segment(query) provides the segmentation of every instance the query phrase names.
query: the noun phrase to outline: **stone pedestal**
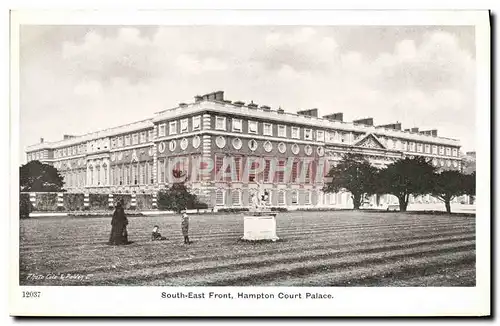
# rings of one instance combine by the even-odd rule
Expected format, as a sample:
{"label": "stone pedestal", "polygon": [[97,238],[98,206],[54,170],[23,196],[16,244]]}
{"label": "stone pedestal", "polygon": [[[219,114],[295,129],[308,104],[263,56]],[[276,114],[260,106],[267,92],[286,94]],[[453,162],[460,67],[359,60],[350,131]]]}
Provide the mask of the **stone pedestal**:
{"label": "stone pedestal", "polygon": [[276,233],[276,214],[274,213],[262,211],[263,212],[255,212],[250,215],[244,216],[244,234],[242,240],[256,241],[257,240],[268,240],[275,241],[279,239]]}

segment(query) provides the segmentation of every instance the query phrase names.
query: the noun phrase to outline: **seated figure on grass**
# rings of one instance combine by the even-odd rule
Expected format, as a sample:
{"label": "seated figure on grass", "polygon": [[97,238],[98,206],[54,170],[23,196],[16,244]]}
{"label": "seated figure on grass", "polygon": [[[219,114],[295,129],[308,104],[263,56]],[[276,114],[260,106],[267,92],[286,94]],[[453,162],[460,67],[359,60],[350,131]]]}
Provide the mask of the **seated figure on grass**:
{"label": "seated figure on grass", "polygon": [[166,240],[166,237],[162,236],[159,232],[159,227],[156,224],[153,228],[151,241],[161,241]]}

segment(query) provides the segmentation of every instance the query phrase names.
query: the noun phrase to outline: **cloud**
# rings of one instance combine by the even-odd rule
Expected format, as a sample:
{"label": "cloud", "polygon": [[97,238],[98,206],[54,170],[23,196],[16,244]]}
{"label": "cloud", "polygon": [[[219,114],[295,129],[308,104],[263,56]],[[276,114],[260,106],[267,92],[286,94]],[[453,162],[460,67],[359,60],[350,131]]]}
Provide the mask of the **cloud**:
{"label": "cloud", "polygon": [[100,28],[91,28],[83,37],[62,40],[37,56],[27,56],[21,67],[21,128],[23,145],[36,142],[42,136],[49,140],[59,139],[63,133],[79,134],[146,118],[161,110],[192,99],[194,95],[221,89],[230,100],[253,101],[291,111],[316,107],[323,114],[343,112],[346,120],[372,116],[378,124],[400,121],[405,127],[438,128],[443,136],[461,138],[467,149],[474,149],[475,99],[475,62],[473,54],[461,47],[456,35],[448,32],[429,32],[418,39],[395,39],[391,46],[374,54],[369,48],[352,50],[340,41],[341,31],[334,28],[281,26],[267,27],[222,26],[206,27],[160,27],[145,34],[141,28],[119,28],[113,33],[101,33]]}

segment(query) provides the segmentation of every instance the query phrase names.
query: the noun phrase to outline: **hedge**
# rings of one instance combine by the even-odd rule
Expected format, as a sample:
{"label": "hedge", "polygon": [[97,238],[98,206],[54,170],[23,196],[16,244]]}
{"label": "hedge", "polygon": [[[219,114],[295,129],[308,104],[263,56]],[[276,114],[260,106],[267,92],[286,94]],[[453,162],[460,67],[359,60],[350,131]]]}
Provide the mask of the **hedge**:
{"label": "hedge", "polygon": [[80,193],[65,193],[63,196],[63,204],[64,210],[71,211],[80,211],[84,209],[84,194]]}
{"label": "hedge", "polygon": [[37,193],[36,198],[34,210],[39,211],[56,211],[57,209],[57,193]]}
{"label": "hedge", "polygon": [[33,207],[31,203],[29,194],[27,193],[21,193],[20,196],[20,203],[19,201],[20,207],[19,205],[20,213],[20,218],[27,218],[29,217],[29,213],[33,210]]}

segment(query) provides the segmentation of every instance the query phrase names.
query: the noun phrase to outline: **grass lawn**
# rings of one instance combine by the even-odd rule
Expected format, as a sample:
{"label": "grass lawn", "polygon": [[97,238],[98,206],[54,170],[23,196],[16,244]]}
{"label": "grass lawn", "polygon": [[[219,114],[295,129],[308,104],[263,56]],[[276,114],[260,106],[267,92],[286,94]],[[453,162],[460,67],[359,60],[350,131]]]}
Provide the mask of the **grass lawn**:
{"label": "grass lawn", "polygon": [[[190,230],[191,245],[183,245],[179,216],[157,216],[129,217],[129,240],[134,243],[124,246],[106,246],[111,226],[109,217],[46,217],[21,220],[20,237],[20,285],[94,285],[247,286],[253,285],[266,286],[475,286],[475,217],[401,213],[336,211],[325,212],[305,212],[279,213],[277,217],[277,234],[283,240],[275,243],[250,243],[240,241],[243,231],[243,215],[191,215]],[[154,224],[160,225],[160,232],[167,237],[166,241],[150,242],[151,231]]]}

